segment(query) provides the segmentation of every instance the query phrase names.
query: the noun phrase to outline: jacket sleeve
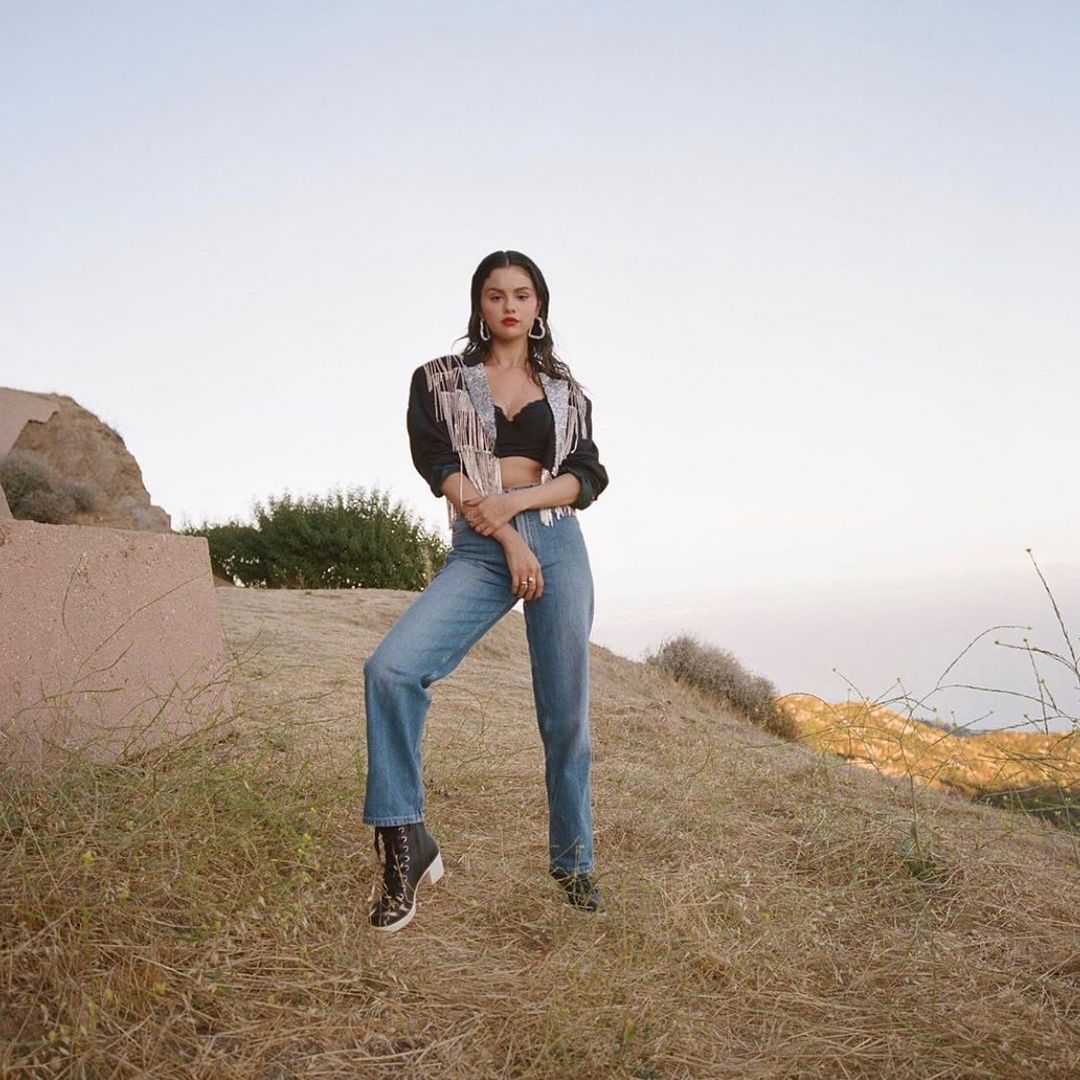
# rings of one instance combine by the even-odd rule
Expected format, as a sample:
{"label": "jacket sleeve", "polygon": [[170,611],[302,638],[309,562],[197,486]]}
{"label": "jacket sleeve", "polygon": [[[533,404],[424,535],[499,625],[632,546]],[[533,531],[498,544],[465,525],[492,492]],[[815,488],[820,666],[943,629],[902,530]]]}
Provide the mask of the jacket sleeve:
{"label": "jacket sleeve", "polygon": [[462,470],[459,456],[452,446],[446,422],[436,417],[433,392],[428,390],[426,373],[422,364],[413,372],[407,411],[407,428],[412,459],[417,470],[425,480],[435,496],[442,497],[441,486],[447,475]]}
{"label": "jacket sleeve", "polygon": [[557,475],[572,474],[578,478],[581,488],[579,495],[571,505],[576,509],[583,509],[590,505],[604,490],[608,484],[608,473],[599,460],[598,450],[592,436],[592,401],[586,397],[586,411],[584,423],[580,431],[575,449],[564,458]]}

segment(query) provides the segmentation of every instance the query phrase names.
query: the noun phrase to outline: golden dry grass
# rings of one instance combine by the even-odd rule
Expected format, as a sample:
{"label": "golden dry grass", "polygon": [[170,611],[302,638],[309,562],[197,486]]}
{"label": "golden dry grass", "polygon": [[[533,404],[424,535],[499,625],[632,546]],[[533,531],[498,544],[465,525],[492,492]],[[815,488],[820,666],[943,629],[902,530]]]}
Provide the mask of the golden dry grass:
{"label": "golden dry grass", "polygon": [[362,661],[412,597],[395,591],[292,593],[220,590],[225,631],[242,658],[236,678],[240,733],[125,766],[73,766],[40,778],[5,776],[2,892],[0,1068],[5,1076],[312,1077],[316,1076],[579,1077],[1071,1077],[1080,1071],[1080,874],[1068,835],[1043,824],[889,779],[763,733],[655,669],[593,647],[595,852],[611,913],[602,921],[571,912],[546,874],[546,806],[521,615],[512,612],[436,690],[424,747],[428,824],[442,847],[447,877],[424,890],[415,922],[397,935],[373,936],[364,917],[376,861],[369,828],[362,825]]}
{"label": "golden dry grass", "polygon": [[831,704],[809,695],[790,694],[778,701],[793,722],[799,739],[811,748],[831,752],[895,777],[911,777],[919,782],[969,795],[1004,789],[1057,789],[1080,792],[1080,727],[1049,733],[1034,731],[990,731],[959,736],[869,702]]}

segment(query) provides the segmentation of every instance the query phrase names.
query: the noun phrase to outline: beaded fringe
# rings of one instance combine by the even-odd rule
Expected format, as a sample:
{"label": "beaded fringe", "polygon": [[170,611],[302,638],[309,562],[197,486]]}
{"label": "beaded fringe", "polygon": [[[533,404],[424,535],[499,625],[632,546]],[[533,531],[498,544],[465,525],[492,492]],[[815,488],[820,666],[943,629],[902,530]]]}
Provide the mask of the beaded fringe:
{"label": "beaded fringe", "polygon": [[[458,453],[462,473],[470,479],[481,495],[503,494],[500,459],[495,455],[493,443],[464,384],[462,363],[458,357],[451,355],[436,358],[424,364],[428,391],[433,394],[436,418],[446,422],[453,447]],[[580,391],[575,389],[568,407],[563,444],[569,454],[576,446],[584,423],[586,403]],[[551,526],[555,518],[574,515],[572,506],[542,507],[538,514],[543,525]],[[451,500],[447,498],[448,520],[451,527],[460,516]],[[554,479],[553,472],[543,467],[541,484]]]}

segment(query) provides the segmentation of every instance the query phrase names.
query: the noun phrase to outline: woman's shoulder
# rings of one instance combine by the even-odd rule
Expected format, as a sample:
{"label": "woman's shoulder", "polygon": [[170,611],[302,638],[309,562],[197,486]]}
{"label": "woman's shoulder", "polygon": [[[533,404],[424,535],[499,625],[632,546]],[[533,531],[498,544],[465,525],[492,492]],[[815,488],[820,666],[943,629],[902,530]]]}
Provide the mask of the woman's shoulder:
{"label": "woman's shoulder", "polygon": [[461,365],[462,358],[460,354],[446,354],[423,362],[414,369],[414,373],[424,371],[433,373],[442,370],[448,370]]}
{"label": "woman's shoulder", "polygon": [[415,383],[424,380],[430,382],[434,378],[459,369],[462,365],[460,354],[448,354],[425,361],[413,369],[412,378]]}
{"label": "woman's shoulder", "polygon": [[436,357],[420,364],[413,372],[413,377],[418,378],[422,372],[429,381],[450,375],[455,375],[464,368],[472,366],[479,361],[479,357],[469,357],[460,353],[452,353]]}

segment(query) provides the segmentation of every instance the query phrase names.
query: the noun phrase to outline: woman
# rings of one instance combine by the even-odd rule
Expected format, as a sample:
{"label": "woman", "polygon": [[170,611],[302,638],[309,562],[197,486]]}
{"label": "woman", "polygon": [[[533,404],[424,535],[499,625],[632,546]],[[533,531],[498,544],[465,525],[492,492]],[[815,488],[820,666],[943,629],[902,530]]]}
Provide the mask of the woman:
{"label": "woman", "polygon": [[604,907],[594,879],[590,794],[589,671],[588,640],[593,618],[593,585],[587,553],[574,511],[588,506],[608,485],[592,436],[591,402],[554,351],[548,322],[549,292],[538,266],[518,251],[497,251],[482,260],[472,278],[468,343],[461,354],[429,360],[413,373],[407,419],[413,462],[436,496],[446,496],[453,543],[446,563],[386,635],[364,666],[368,765],[363,821],[375,827],[375,849],[383,860],[381,881],[372,888],[370,922],[379,931],[397,931],[413,918],[419,881],[437,881],[444,872],[439,848],[424,826],[420,744],[431,696],[430,685],[455,669],[468,651],[519,599],[523,600],[537,718],[545,752],[545,775],[549,812],[549,869],[575,908],[596,913]]}

